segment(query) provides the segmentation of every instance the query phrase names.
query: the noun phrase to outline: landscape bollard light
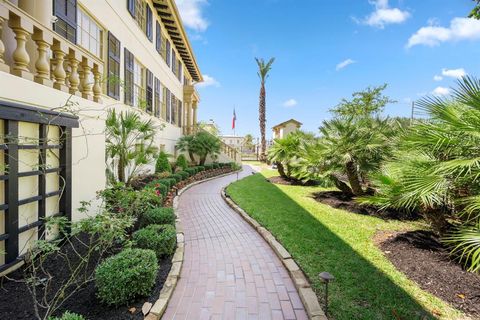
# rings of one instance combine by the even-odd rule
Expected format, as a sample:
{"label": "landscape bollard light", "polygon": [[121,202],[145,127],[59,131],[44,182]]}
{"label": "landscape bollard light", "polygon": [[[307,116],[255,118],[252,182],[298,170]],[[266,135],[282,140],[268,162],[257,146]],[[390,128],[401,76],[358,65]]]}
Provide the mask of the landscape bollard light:
{"label": "landscape bollard light", "polygon": [[237,182],[239,179],[239,172],[236,173],[237,178]]}
{"label": "landscape bollard light", "polygon": [[329,282],[333,281],[335,279],[334,276],[327,272],[323,272],[319,274],[320,279],[325,283],[325,315],[328,316],[328,288]]}

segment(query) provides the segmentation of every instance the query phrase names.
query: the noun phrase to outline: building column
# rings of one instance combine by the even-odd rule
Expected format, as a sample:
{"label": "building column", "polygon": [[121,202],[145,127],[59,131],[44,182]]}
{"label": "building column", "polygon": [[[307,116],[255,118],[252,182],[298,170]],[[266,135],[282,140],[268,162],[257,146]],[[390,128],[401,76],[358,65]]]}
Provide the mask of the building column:
{"label": "building column", "polygon": [[192,114],[191,116],[192,110],[192,104],[193,103],[189,102],[186,107],[187,117],[186,123],[187,129],[187,134],[191,134],[192,132]]}
{"label": "building column", "polygon": [[193,101],[192,105],[193,111],[193,128],[196,129],[197,127],[197,101]]}
{"label": "building column", "polygon": [[18,0],[18,4],[19,8],[23,10],[35,18],[45,26],[51,28],[52,23],[53,9],[53,0]]}

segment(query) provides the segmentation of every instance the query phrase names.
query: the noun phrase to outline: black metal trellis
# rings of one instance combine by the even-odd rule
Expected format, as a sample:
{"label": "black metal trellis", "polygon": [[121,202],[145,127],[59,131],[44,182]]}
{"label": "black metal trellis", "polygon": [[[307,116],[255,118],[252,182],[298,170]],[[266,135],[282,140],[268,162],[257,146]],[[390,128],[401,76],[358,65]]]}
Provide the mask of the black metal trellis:
{"label": "black metal trellis", "polygon": [[[0,181],[4,181],[4,195],[5,203],[0,205],[0,219],[4,220],[5,233],[0,235],[0,241],[5,241],[5,264],[0,265],[0,272],[5,270],[20,262],[23,257],[19,255],[19,234],[38,227],[38,236],[42,235],[44,230],[43,219],[46,215],[46,202],[49,197],[60,196],[59,212],[53,216],[65,215],[71,221],[71,208],[72,178],[71,174],[72,156],[72,128],[78,127],[78,118],[69,114],[4,102],[0,102],[0,120],[4,120],[4,143],[0,145],[0,150],[3,150],[3,162],[5,166],[4,172],[0,177]],[[19,144],[19,122],[25,122],[38,124],[39,130],[39,144]],[[19,172],[19,150],[39,150],[38,163],[38,170]],[[36,196],[19,199],[19,178],[38,176],[38,192]],[[19,227],[19,207],[37,201],[37,218],[35,222]],[[48,149],[59,149],[59,167],[46,169],[46,154]],[[60,177],[59,190],[46,193],[46,176],[50,173],[58,173]],[[48,125],[59,126],[61,135],[58,144],[50,145],[47,140],[47,129]]]}

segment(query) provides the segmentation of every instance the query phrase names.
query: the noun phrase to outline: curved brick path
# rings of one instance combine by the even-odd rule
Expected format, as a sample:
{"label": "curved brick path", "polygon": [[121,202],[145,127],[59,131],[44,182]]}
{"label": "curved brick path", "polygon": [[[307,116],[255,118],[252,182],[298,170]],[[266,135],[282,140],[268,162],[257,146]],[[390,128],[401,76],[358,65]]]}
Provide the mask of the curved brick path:
{"label": "curved brick path", "polygon": [[[257,319],[261,320],[272,319],[308,319],[298,294],[285,268],[272,250],[259,234],[225,203],[221,196],[221,189],[236,179],[236,173],[229,176],[213,180],[193,187],[181,195],[177,212],[182,222],[185,235],[185,258],[179,281],[165,313],[162,319]],[[245,167],[240,177],[252,174],[250,167]]]}

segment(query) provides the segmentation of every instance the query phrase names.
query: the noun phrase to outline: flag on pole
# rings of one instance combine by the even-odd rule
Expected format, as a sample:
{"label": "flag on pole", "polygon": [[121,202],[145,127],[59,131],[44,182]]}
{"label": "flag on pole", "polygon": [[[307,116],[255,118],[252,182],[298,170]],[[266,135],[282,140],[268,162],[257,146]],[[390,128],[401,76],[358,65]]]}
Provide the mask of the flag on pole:
{"label": "flag on pole", "polygon": [[235,129],[236,119],[236,114],[235,109],[234,107],[233,114],[232,125],[232,129]]}

